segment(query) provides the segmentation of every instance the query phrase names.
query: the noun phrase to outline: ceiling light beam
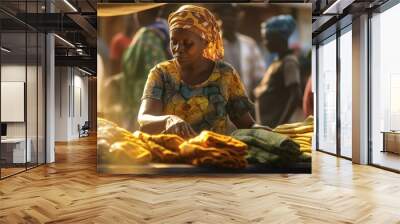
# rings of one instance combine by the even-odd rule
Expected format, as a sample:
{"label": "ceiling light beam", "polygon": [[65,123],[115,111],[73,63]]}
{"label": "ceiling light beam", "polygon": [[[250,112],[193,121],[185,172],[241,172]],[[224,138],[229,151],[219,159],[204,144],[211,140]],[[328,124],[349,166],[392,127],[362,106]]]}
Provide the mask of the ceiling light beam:
{"label": "ceiling light beam", "polygon": [[56,34],[53,35],[63,42],[69,46],[73,48],[76,48],[76,46],[70,42],[60,36]]}
{"label": "ceiling light beam", "polygon": [[94,75],[93,74],[79,67],[77,67],[78,69],[79,70],[84,73],[90,76]]}
{"label": "ceiling light beam", "polygon": [[343,13],[343,10],[353,3],[356,0],[337,0],[326,9],[324,11],[322,14],[325,15],[338,15]]}
{"label": "ceiling light beam", "polygon": [[7,53],[10,53],[12,51],[4,47],[1,47],[1,49],[0,47],[1,51],[3,51]]}
{"label": "ceiling light beam", "polygon": [[78,11],[68,0],[63,0],[65,4],[67,4],[69,7],[70,8],[75,12],[79,12]]}

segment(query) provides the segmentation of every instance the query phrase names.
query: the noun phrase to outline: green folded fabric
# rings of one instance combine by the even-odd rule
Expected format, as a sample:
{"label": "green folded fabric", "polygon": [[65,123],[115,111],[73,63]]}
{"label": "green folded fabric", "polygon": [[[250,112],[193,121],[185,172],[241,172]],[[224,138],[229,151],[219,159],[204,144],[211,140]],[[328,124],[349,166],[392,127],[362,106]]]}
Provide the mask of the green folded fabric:
{"label": "green folded fabric", "polygon": [[310,162],[312,161],[312,157],[310,155],[303,153],[300,155],[299,154],[298,161],[299,162]]}
{"label": "green folded fabric", "polygon": [[251,162],[261,163],[271,165],[277,165],[282,166],[289,165],[298,161],[300,154],[301,156],[300,146],[288,137],[284,135],[272,132],[262,129],[240,129],[232,132],[232,137],[244,142],[249,146],[249,150],[248,161]]}
{"label": "green folded fabric", "polygon": [[281,161],[280,162],[280,157],[277,155],[266,151],[261,148],[255,146],[251,146],[250,144],[248,153],[246,157],[249,163],[259,163],[273,165],[278,165]]}

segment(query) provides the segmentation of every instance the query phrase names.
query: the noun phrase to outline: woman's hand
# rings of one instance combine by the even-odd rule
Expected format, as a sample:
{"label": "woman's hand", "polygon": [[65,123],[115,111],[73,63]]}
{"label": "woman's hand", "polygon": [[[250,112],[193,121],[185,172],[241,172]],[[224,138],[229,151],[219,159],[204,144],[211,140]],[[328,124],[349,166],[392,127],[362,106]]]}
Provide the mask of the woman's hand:
{"label": "woman's hand", "polygon": [[174,134],[176,134],[184,138],[185,139],[195,137],[197,134],[192,128],[190,124],[189,124],[179,117],[174,115],[170,115],[167,119],[166,122],[165,133]]}

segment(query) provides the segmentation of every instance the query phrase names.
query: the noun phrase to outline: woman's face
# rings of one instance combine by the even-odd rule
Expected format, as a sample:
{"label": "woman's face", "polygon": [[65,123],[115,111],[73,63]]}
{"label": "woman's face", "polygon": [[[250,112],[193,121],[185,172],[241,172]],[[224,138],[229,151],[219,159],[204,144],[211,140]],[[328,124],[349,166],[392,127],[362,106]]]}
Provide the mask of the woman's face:
{"label": "woman's face", "polygon": [[177,60],[180,65],[189,65],[194,63],[203,58],[203,50],[207,47],[206,41],[194,33],[184,29],[174,29],[171,33],[170,41],[170,45],[173,56]]}

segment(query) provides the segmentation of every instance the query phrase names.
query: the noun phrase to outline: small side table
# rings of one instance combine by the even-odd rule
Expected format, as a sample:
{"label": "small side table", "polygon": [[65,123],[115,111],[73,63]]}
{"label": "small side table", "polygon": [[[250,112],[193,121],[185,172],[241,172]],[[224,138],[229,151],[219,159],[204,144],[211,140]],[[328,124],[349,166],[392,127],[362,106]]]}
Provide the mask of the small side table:
{"label": "small side table", "polygon": [[383,134],[383,148],[382,152],[390,152],[398,154],[400,154],[400,131],[384,131],[380,132]]}

